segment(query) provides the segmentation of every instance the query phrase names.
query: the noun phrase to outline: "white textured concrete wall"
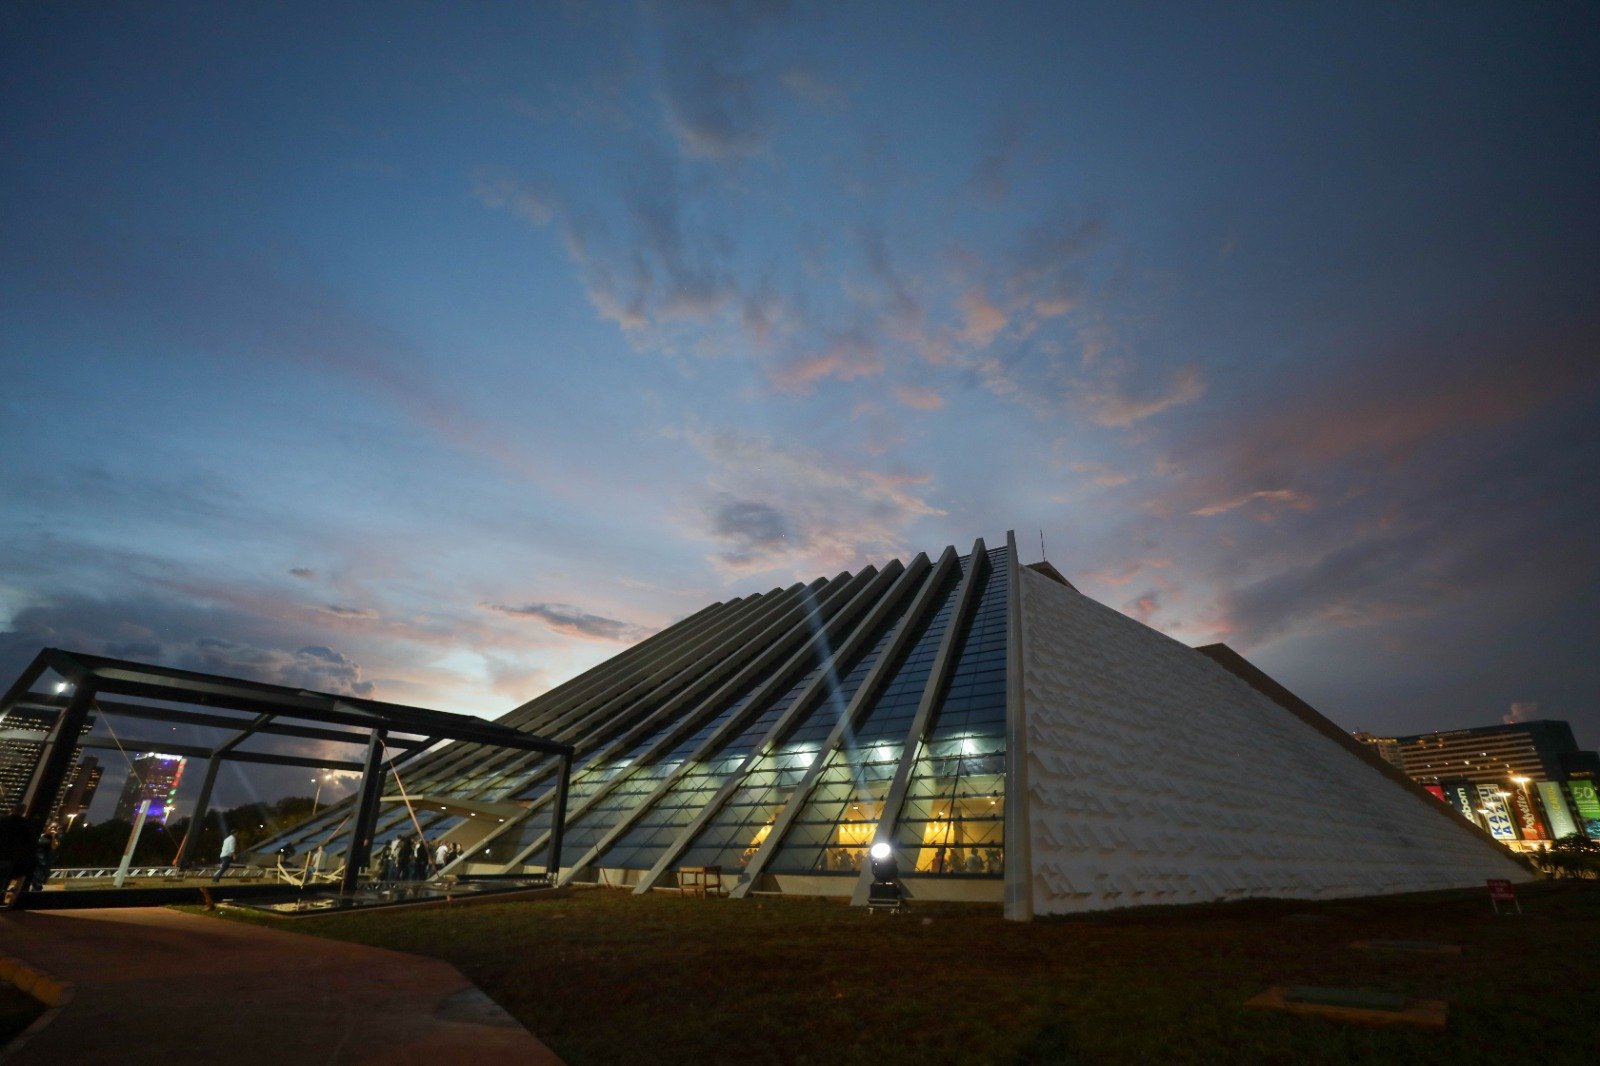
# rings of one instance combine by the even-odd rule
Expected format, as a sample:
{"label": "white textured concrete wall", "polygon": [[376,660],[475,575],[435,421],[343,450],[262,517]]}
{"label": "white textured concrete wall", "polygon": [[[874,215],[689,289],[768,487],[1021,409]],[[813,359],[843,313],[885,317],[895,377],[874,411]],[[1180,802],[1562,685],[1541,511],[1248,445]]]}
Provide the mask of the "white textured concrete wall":
{"label": "white textured concrete wall", "polygon": [[1325,898],[1479,885],[1487,878],[1530,879],[1527,871],[1462,824],[1456,825],[1411,792],[1199,653],[1060,584],[1025,569],[1021,574],[1024,684],[1033,910],[1037,914],[1252,897]]}

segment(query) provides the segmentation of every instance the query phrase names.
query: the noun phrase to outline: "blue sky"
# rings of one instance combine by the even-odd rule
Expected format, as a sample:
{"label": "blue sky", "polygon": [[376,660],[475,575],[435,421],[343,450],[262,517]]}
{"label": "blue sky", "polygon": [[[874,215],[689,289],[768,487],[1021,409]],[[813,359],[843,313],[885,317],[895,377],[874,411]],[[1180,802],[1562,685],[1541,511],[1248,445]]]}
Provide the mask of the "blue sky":
{"label": "blue sky", "polygon": [[1494,723],[1523,701],[1600,745],[1600,442],[1600,69],[1595,5],[554,4],[496,5],[11,5],[0,18],[0,634],[0,672],[12,677],[45,644],[495,716],[709,602],[1016,530],[1028,561],[1040,550],[1085,592],[1191,644],[1224,639],[1342,725],[1400,733]]}

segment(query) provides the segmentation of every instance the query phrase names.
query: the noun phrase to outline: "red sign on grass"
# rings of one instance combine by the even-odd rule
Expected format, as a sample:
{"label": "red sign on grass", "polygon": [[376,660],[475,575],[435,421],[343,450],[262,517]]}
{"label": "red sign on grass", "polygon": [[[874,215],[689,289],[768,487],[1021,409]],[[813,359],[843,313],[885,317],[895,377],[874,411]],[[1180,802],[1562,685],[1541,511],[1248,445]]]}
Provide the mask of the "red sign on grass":
{"label": "red sign on grass", "polygon": [[1489,879],[1487,883],[1492,901],[1499,901],[1516,902],[1516,897],[1512,884],[1509,880],[1495,879]]}

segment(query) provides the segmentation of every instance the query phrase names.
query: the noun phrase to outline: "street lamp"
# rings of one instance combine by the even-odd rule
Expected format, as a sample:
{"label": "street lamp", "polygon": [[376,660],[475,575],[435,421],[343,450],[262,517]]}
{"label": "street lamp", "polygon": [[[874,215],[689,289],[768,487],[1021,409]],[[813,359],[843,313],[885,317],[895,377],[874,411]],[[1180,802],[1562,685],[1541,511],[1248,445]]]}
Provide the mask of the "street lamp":
{"label": "street lamp", "polygon": [[311,817],[315,817],[320,799],[320,793],[323,785],[332,775],[326,773],[313,779],[317,786],[316,792],[314,796],[313,808],[311,813]]}

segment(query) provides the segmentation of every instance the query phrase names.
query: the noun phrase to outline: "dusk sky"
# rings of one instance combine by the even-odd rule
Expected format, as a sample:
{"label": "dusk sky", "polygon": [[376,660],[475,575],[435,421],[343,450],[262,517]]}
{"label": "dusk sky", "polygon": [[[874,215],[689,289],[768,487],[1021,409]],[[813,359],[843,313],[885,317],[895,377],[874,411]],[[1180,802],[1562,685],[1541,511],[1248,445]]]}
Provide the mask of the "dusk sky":
{"label": "dusk sky", "polygon": [[47,644],[494,717],[708,603],[1016,531],[1025,563],[1041,552],[1085,593],[1191,645],[1224,640],[1342,726],[1400,734],[1497,723],[1522,702],[1600,742],[1600,4],[828,4],[555,2],[529,5],[9,4],[0,28],[0,684]]}

